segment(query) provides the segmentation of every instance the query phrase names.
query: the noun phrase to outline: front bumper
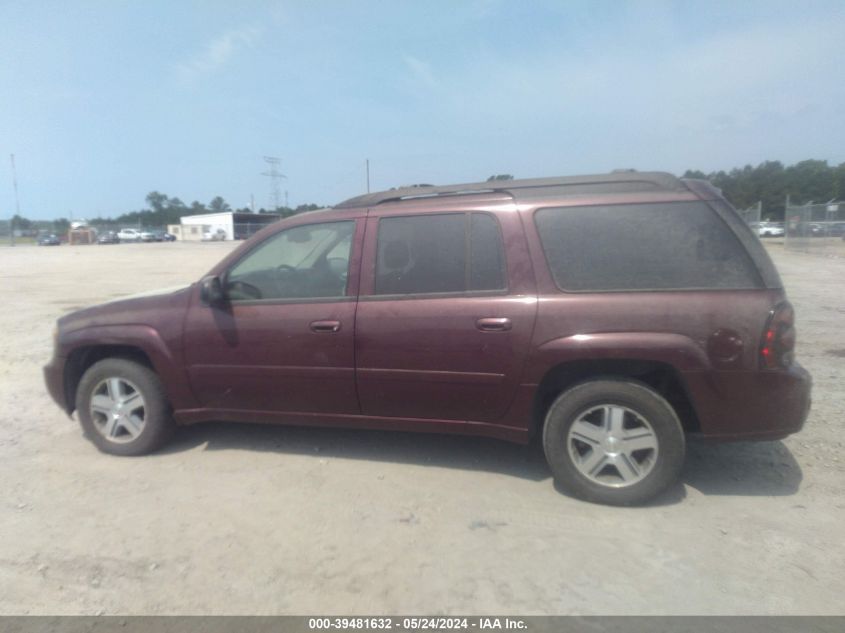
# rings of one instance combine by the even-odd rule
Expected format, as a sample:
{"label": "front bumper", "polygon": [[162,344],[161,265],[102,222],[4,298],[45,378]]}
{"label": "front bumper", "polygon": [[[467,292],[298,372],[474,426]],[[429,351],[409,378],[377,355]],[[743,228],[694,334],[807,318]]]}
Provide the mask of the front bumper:
{"label": "front bumper", "polygon": [[52,398],[63,410],[69,414],[71,413],[67,400],[64,382],[64,367],[67,359],[55,356],[44,366],[43,371],[46,385],[48,392]]}

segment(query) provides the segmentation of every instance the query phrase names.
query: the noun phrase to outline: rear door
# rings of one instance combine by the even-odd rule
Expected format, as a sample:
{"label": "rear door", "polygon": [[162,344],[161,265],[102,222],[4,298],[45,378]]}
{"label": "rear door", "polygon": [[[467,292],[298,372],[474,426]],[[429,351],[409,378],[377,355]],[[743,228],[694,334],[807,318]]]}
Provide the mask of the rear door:
{"label": "rear door", "polygon": [[361,293],[356,320],[356,377],[362,412],[366,415],[463,421],[467,420],[493,422],[503,415],[514,396],[523,369],[536,313],[536,293],[530,272],[524,236],[516,209],[512,203],[455,207],[451,210],[426,208],[425,201],[369,209],[362,267]]}

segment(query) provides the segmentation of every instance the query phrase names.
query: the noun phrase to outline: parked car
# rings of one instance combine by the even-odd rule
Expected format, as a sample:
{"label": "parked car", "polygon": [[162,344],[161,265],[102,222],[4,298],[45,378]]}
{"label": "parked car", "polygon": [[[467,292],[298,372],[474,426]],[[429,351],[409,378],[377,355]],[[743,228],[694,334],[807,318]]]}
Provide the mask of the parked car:
{"label": "parked car", "polygon": [[538,435],[559,487],[585,499],[612,504],[644,503],[677,481],[689,436],[718,440],[773,440],[800,431],[810,407],[811,377],[794,359],[795,315],[768,252],[718,190],[707,183],[659,173],[626,172],[595,176],[494,182],[393,190],[356,197],[330,209],[294,216],[267,227],[234,250],[199,281],[185,288],[116,301],[69,314],[58,320],[53,357],[44,370],[49,393],[66,412],[76,411],[84,431],[103,452],[135,456],[161,448],[177,425],[216,420],[353,427],[477,435],[524,443]]}
{"label": "parked car", "polygon": [[48,234],[40,237],[36,243],[40,246],[57,246],[61,244],[60,238],[53,234]]}
{"label": "parked car", "polygon": [[222,229],[217,229],[214,231],[209,230],[203,232],[203,241],[224,241],[226,238],[226,232]]}
{"label": "parked car", "polygon": [[168,242],[175,241],[176,239],[175,235],[173,235],[164,231],[154,231],[153,233],[154,241],[159,242]]}
{"label": "parked car", "polygon": [[811,236],[816,237],[839,237],[845,235],[845,223],[841,222],[833,222],[831,223],[811,223],[809,226]]}
{"label": "parked car", "polygon": [[784,236],[785,232],[783,223],[760,223],[758,227],[758,235],[761,237],[780,237]]}
{"label": "parked car", "polygon": [[117,233],[118,237],[121,242],[137,242],[141,241],[141,231],[136,229],[128,228],[124,228]]}
{"label": "parked car", "polygon": [[108,231],[100,234],[97,238],[97,244],[117,244],[121,241],[116,232],[112,231]]}
{"label": "parked car", "polygon": [[157,241],[155,237],[155,233],[151,231],[142,231],[140,234],[140,240],[143,242],[152,242]]}

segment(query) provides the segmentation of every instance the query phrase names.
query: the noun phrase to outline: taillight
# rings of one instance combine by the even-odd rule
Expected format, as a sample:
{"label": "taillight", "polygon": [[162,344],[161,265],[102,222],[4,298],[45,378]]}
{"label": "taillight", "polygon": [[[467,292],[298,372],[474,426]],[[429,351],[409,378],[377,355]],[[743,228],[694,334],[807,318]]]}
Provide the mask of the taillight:
{"label": "taillight", "polygon": [[794,325],[795,315],[792,307],[787,301],[777,305],[770,313],[762,339],[760,353],[760,360],[762,369],[775,369],[789,367],[793,360],[796,335]]}

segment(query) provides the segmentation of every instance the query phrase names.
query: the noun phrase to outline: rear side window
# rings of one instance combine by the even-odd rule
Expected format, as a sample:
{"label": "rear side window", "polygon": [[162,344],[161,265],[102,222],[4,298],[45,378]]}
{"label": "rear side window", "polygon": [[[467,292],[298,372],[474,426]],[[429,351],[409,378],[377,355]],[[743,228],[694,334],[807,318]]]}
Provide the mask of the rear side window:
{"label": "rear side window", "polygon": [[432,214],[383,218],[379,222],[375,294],[419,294],[492,290],[505,289],[503,248],[498,222],[493,216],[484,213]]}
{"label": "rear side window", "polygon": [[584,291],[685,289],[736,289],[760,287],[760,281],[752,262],[737,238],[717,215],[706,204],[699,202],[664,203],[539,209],[535,215],[535,221],[550,270],[558,287],[565,290]]}

